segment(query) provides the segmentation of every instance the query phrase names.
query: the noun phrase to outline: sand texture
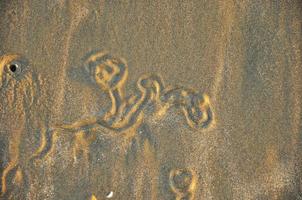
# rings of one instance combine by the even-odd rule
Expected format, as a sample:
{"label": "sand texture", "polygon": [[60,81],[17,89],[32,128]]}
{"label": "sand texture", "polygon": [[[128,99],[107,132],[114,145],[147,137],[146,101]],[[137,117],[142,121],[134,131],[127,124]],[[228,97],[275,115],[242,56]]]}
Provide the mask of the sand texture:
{"label": "sand texture", "polygon": [[234,0],[94,0],[0,0],[0,192],[0,200],[240,200],[302,200],[302,6],[301,0],[248,0],[244,1]]}

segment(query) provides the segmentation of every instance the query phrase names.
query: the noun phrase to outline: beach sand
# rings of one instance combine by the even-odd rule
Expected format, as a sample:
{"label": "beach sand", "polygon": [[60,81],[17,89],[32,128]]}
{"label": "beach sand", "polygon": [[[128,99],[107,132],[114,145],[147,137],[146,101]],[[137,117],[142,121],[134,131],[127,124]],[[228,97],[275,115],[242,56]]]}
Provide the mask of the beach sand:
{"label": "beach sand", "polygon": [[175,1],[170,0],[138,1],[36,0],[11,1],[1,0],[0,5],[0,134],[0,200],[101,200],[105,199],[138,200],[202,199],[289,200],[302,199],[302,132],[301,128],[302,72],[301,46],[302,42],[302,4],[300,0],[284,1],[213,1],[197,0]]}

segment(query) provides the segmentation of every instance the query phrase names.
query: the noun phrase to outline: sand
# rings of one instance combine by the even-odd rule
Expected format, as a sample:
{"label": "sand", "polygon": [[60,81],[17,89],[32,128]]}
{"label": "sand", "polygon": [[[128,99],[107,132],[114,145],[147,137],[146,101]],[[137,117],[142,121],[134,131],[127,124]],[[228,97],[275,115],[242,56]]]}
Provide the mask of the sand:
{"label": "sand", "polygon": [[112,199],[133,200],[229,199],[272,200],[302,199],[301,124],[302,77],[301,40],[302,5],[300,1],[185,1],[92,1],[26,0],[13,2],[4,0],[0,2],[0,161],[0,200],[95,200]]}

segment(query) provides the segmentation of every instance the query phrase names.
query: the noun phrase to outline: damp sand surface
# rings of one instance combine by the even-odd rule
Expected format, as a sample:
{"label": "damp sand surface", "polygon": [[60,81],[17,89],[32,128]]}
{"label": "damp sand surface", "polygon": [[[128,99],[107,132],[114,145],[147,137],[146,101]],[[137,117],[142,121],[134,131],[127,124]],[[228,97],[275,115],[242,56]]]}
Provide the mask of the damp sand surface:
{"label": "damp sand surface", "polygon": [[228,1],[154,1],[150,2],[138,1],[47,1],[25,0],[21,2],[12,2],[4,0],[0,2],[0,28],[0,57],[0,199],[33,200],[75,199],[84,200],[117,199],[150,199],[154,200],[187,199],[256,199],[302,199],[301,144],[301,101],[302,89],[301,36],[302,6],[299,1],[282,2]]}

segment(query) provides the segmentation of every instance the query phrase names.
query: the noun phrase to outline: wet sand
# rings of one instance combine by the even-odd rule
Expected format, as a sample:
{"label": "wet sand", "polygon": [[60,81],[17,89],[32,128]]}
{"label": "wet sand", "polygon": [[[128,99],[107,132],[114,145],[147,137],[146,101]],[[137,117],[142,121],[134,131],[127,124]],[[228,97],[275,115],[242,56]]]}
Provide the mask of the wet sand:
{"label": "wet sand", "polygon": [[44,1],[28,0],[13,2],[2,0],[0,4],[0,117],[0,199],[54,200],[147,199],[157,200],[172,199],[252,199],[272,199],[281,200],[302,198],[301,127],[302,72],[301,41],[302,4],[298,0],[274,2],[238,1],[94,1]]}

